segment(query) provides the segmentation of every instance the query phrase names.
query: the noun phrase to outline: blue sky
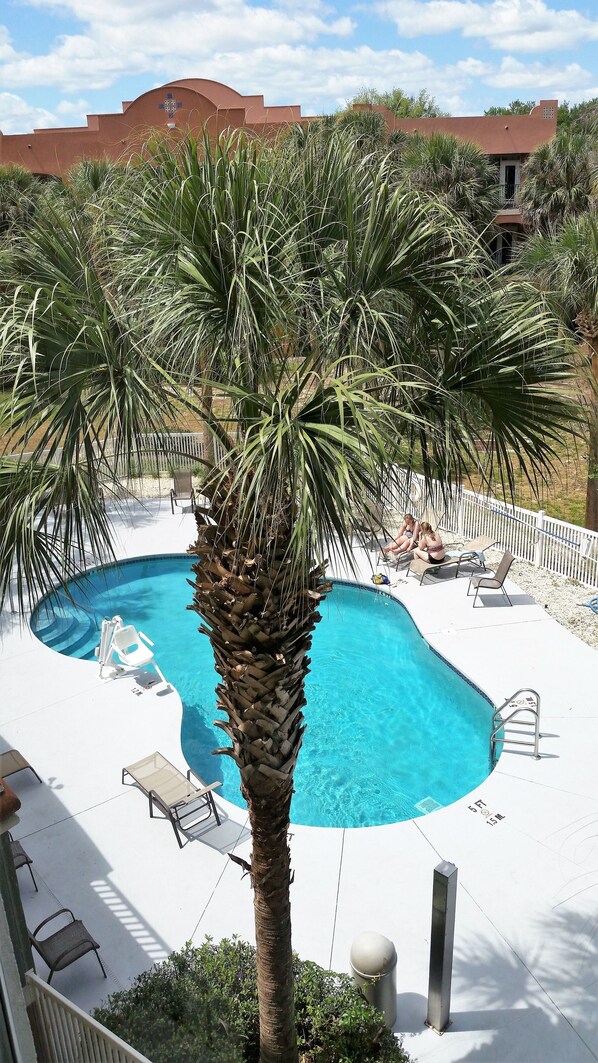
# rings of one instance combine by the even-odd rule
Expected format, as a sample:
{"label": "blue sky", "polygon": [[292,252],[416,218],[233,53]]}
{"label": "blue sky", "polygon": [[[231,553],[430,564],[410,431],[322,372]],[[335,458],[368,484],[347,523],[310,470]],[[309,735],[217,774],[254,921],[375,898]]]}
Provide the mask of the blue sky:
{"label": "blue sky", "polygon": [[2,0],[0,7],[0,128],[4,133],[29,132],[33,127],[84,124],[86,114],[121,111],[121,101],[182,76],[208,77],[225,82],[243,93],[263,93],[266,104],[301,104],[304,114],[333,112],[364,85],[384,90],[397,86],[411,93],[425,88],[453,115],[480,114],[489,106],[519,99],[559,98],[575,103],[598,95],[598,0],[375,0],[359,3],[307,0]]}

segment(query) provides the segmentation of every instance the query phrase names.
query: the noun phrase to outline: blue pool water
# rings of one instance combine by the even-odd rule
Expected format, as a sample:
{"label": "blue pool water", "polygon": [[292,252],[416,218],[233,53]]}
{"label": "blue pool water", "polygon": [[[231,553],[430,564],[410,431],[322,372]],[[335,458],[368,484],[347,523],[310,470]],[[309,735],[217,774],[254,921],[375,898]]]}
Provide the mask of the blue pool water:
{"label": "blue pool water", "polygon": [[[492,711],[490,703],[435,653],[421,637],[405,608],[385,594],[338,582],[322,606],[323,619],[314,632],[311,671],[306,681],[306,731],[297,767],[291,815],[293,822],[310,825],[354,827],[388,823],[413,818],[452,802],[476,787],[489,773],[489,740]],[[33,631],[49,646],[71,656],[93,660],[102,618],[116,614],[144,631],[155,643],[156,660],[167,679],[177,688],[183,702],[182,745],[187,762],[207,781],[222,781],[222,796],[242,807],[237,766],[229,757],[213,756],[210,750],[223,745],[224,733],[214,726],[216,673],[208,637],[198,634],[199,616],[186,608],[191,600],[191,560],[185,554],[135,560],[96,570],[69,585],[75,606],[62,594],[38,607],[32,620]],[[140,735],[140,756],[145,751],[151,747],[151,737]]]}

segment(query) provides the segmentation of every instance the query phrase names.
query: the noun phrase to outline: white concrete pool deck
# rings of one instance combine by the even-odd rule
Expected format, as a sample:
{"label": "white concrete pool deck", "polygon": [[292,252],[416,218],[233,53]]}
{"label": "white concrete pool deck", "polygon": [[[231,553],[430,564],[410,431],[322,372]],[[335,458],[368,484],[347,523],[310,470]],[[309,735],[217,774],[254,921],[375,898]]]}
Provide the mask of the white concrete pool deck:
{"label": "white concrete pool deck", "polygon": [[[292,890],[293,941],[300,956],[336,970],[348,971],[350,942],[362,930],[377,930],[393,940],[398,951],[398,1029],[412,1058],[440,1063],[480,1060],[499,1063],[584,1063],[598,1056],[598,654],[550,618],[540,606],[507,582],[512,609],[494,592],[484,597],[484,607],[473,610],[466,579],[419,583],[412,579],[391,592],[404,601],[427,641],[499,704],[520,687],[536,688],[542,697],[542,759],[506,751],[493,774],[471,795],[426,817],[390,826],[348,830],[293,827],[291,845],[295,880]],[[96,936],[109,977],[105,982],[92,954],[54,977],[55,988],[89,1010],[148,966],[186,942],[234,935],[253,941],[253,906],[249,883],[226,853],[249,854],[250,840],[242,811],[219,799],[226,817],[221,827],[209,826],[180,850],[168,821],[149,818],[146,800],[135,787],[121,785],[121,768],[156,749],[180,764],[180,699],[159,687],[141,692],[131,676],[102,683],[97,664],[65,658],[44,646],[7,614],[1,615],[1,749],[17,747],[39,771],[43,786],[27,771],[10,779],[23,802],[16,834],[32,858],[40,892],[35,893],[26,868],[18,873],[29,928],[60,906],[70,906]],[[459,870],[451,1025],[442,1037],[425,1027],[433,869],[442,859],[454,862]],[[121,557],[183,551],[195,536],[191,513],[172,515],[165,501],[138,509],[117,522]],[[475,806],[476,800],[505,817],[492,826]],[[370,558],[363,552],[363,578],[370,580]]]}

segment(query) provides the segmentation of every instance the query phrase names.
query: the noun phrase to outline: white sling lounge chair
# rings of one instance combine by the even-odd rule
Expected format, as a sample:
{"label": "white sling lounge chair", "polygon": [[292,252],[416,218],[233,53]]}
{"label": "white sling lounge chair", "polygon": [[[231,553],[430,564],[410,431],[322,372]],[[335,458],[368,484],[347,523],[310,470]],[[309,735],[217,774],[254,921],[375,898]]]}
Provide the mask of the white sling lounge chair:
{"label": "white sling lounge chair", "polygon": [[[214,800],[212,791],[222,784],[218,781],[207,785],[195,772],[188,769],[185,774],[171,763],[160,752],[156,751],[137,762],[122,769],[122,779],[123,785],[128,774],[148,798],[150,817],[153,817],[154,806],[160,809],[170,821],[179,845],[182,849],[183,843],[179,832],[213,816],[220,826],[220,818]],[[191,779],[192,773],[201,785],[196,785]]]}

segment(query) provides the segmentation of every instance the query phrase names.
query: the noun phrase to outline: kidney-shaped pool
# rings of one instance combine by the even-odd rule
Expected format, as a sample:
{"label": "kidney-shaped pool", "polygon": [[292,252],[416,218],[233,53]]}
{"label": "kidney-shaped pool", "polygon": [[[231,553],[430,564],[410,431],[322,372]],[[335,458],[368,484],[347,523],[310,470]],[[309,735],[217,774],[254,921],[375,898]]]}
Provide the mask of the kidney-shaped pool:
{"label": "kidney-shaped pool", "polygon": [[[384,824],[414,818],[457,800],[475,788],[491,771],[489,744],[493,707],[488,700],[427,645],[404,607],[384,592],[337,581],[322,606],[322,620],[314,631],[311,671],[306,680],[306,730],[296,770],[291,816],[294,823],[318,826],[357,827]],[[96,569],[68,585],[73,600],[58,592],[39,605],[32,618],[33,631],[45,644],[66,655],[93,660],[102,619],[117,614],[143,631],[154,641],[156,659],[164,675],[177,689],[183,702],[182,748],[189,765],[206,781],[222,781],[221,795],[243,808],[237,767],[229,756],[212,756],[211,750],[222,746],[223,732],[212,725],[216,711],[215,687],[218,679],[208,638],[197,630],[200,618],[186,607],[191,600],[191,559],[186,555],[166,555],[132,560]],[[150,736],[140,735],[140,756],[149,750]]]}

